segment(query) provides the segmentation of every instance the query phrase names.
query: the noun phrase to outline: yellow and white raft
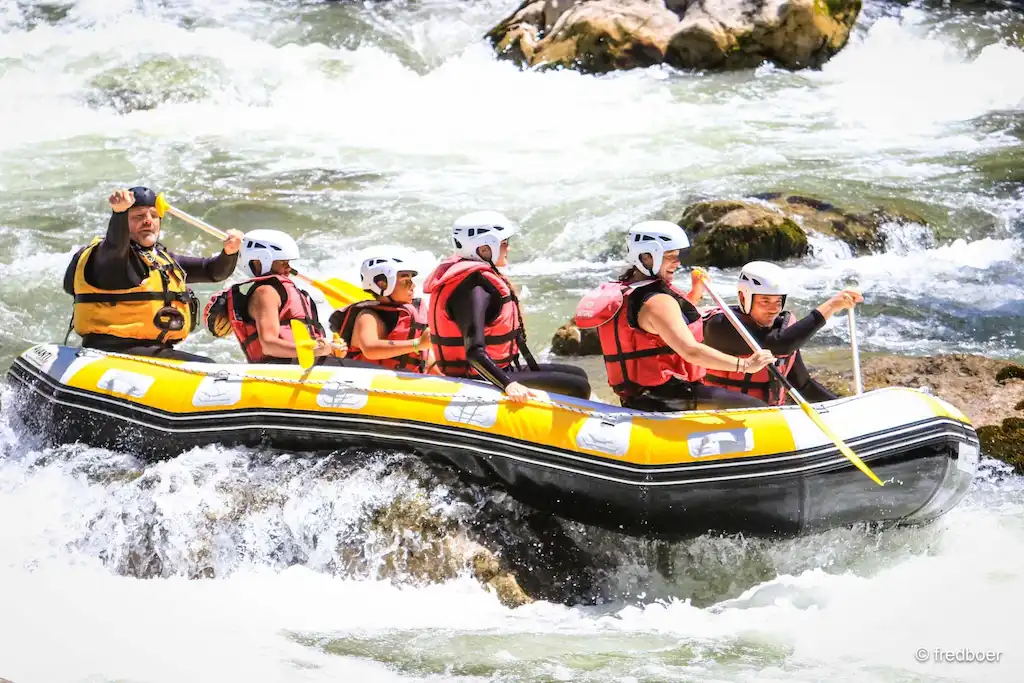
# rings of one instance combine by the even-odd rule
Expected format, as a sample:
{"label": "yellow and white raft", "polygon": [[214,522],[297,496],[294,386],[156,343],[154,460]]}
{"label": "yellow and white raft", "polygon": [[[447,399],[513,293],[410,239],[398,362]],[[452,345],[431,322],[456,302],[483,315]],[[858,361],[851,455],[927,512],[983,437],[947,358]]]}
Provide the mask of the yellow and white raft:
{"label": "yellow and white raft", "polygon": [[978,437],[966,417],[948,403],[915,389],[890,388],[816,405],[827,423],[886,484],[881,488],[856,469],[797,406],[682,413],[647,413],[553,394],[521,406],[510,404],[497,389],[479,382],[364,368],[314,368],[307,372],[298,366],[185,363],[43,344],[28,349],[7,372],[19,417],[54,443],[83,442],[151,458],[171,457],[192,447],[214,443],[308,451],[333,450],[351,446],[402,449],[450,464],[469,477],[500,486],[527,504],[571,519],[635,535],[678,539],[711,531],[763,535],[794,535],[862,522],[925,523],[953,508],[968,491],[979,459]]}

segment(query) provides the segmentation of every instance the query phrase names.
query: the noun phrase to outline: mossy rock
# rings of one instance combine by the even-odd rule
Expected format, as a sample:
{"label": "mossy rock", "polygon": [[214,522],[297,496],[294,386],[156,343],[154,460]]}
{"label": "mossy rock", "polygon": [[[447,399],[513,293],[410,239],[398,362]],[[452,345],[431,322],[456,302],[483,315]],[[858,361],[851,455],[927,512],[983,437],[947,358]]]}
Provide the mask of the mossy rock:
{"label": "mossy rock", "polygon": [[596,329],[580,329],[571,321],[562,326],[554,333],[551,344],[552,353],[559,356],[578,356],[597,355],[601,353],[599,337]]}
{"label": "mossy rock", "polygon": [[503,570],[499,561],[490,551],[482,550],[471,558],[471,565],[474,576],[490,590],[494,591],[500,603],[506,607],[513,608],[531,603],[535,601],[520,587],[513,574]]}
{"label": "mossy rock", "polygon": [[[886,246],[886,233],[881,228],[888,223],[904,225],[912,223],[928,226],[928,222],[923,217],[908,209],[876,208],[866,212],[853,212],[842,209],[831,203],[808,196],[779,193],[762,193],[754,197],[777,208],[800,225],[803,230],[836,238],[848,244],[855,253],[868,253],[882,251]],[[932,238],[930,232],[927,237]]]}
{"label": "mossy rock", "polygon": [[1024,475],[1024,418],[1011,417],[1003,420],[1000,425],[989,425],[980,427],[976,429],[980,442],[982,451],[985,455],[1002,461],[1013,467],[1016,473]]}
{"label": "mossy rock", "polygon": [[684,257],[688,265],[708,265],[721,268],[738,267],[755,260],[781,261],[806,255],[809,249],[806,233],[791,219],[781,213],[759,205],[746,202],[726,200],[699,202],[687,208],[678,222],[689,235],[693,246]]}
{"label": "mossy rock", "polygon": [[995,378],[998,383],[1003,383],[1012,379],[1024,379],[1024,367],[1013,364],[1011,364],[1004,367],[998,371]]}

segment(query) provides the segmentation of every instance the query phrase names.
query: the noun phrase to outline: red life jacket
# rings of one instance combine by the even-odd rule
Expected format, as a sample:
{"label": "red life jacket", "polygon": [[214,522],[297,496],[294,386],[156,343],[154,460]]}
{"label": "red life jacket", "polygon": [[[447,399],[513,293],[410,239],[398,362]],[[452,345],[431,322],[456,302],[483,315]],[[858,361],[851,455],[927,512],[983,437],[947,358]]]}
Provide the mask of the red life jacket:
{"label": "red life jacket", "polygon": [[[617,395],[625,397],[640,395],[648,388],[659,386],[674,378],[687,382],[700,382],[705,372],[705,368],[686,361],[668,346],[661,337],[634,326],[628,320],[629,300],[640,288],[653,284],[655,279],[640,282],[628,283],[617,281],[605,283],[585,296],[576,309],[575,322],[579,328],[597,328],[609,383]],[[685,318],[686,307],[693,308],[680,291],[661,280],[661,290],[676,299]],[[698,342],[703,340],[703,319],[699,316],[695,321],[686,324]]]}
{"label": "red life jacket", "polygon": [[283,340],[294,341],[289,321],[297,319],[305,323],[313,340],[327,337],[319,322],[315,304],[309,294],[298,288],[292,280],[286,277],[275,275],[270,275],[251,279],[245,282],[234,285],[215,296],[226,296],[226,309],[232,330],[239,342],[248,362],[253,363],[263,362],[270,357],[265,354],[260,343],[256,326],[254,321],[248,312],[248,298],[259,283],[266,282],[275,288],[282,300],[279,313],[280,329],[279,335]]}
{"label": "red life jacket", "polygon": [[[753,374],[740,372],[708,369],[704,381],[708,385],[717,386],[751,395],[764,401],[769,405],[784,405],[786,396],[785,388],[765,367]],[[796,352],[782,356],[778,356],[775,365],[782,376],[787,377],[796,359]],[[794,324],[795,318],[788,312],[783,312],[781,324],[783,328]],[[742,323],[748,317],[733,306],[733,309]],[[718,315],[724,315],[719,310]]]}
{"label": "red life jacket", "polygon": [[478,373],[468,363],[463,336],[457,324],[448,314],[447,305],[453,291],[467,278],[478,273],[496,296],[500,297],[501,308],[493,320],[485,321],[484,337],[486,353],[500,369],[518,367],[520,336],[525,339],[520,309],[509,282],[487,263],[455,257],[451,257],[440,263],[430,275],[424,285],[424,291],[431,295],[429,318],[431,337],[437,366],[445,375],[459,377],[479,377]]}
{"label": "red life jacket", "polygon": [[418,338],[427,328],[427,313],[425,301],[415,298],[411,304],[398,304],[375,301],[362,301],[354,303],[332,314],[330,323],[333,331],[339,334],[348,346],[347,358],[378,364],[385,368],[422,373],[426,369],[427,355],[426,350],[383,359],[372,360],[365,357],[357,346],[353,345],[352,340],[355,324],[360,313],[364,311],[388,313],[397,315],[397,322],[388,332],[385,338],[389,340],[402,341]]}

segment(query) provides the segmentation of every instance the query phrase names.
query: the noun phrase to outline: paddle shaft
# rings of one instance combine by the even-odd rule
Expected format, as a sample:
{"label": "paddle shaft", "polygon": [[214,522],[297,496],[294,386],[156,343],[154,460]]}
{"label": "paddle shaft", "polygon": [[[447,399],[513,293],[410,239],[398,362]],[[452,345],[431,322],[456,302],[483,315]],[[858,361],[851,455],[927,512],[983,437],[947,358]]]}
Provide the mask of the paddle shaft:
{"label": "paddle shaft", "polygon": [[[223,240],[227,238],[227,233],[194,216],[171,205],[166,204],[166,212],[204,231],[213,236]],[[292,269],[292,274],[302,279],[323,289],[322,285],[313,279],[303,275]],[[336,298],[343,299],[341,295],[337,293]]]}
{"label": "paddle shaft", "polygon": [[184,221],[189,223],[213,236],[222,240],[227,238],[227,233],[211,225],[200,219],[170,205],[167,204],[166,211],[172,215]]}
{"label": "paddle shaft", "polygon": [[[705,289],[749,347],[756,353],[762,350],[759,344],[726,304],[705,281]],[[766,367],[776,379],[780,381],[797,404],[805,404],[806,402],[800,394],[773,363]]]}
{"label": "paddle shaft", "polygon": [[[885,485],[870,469],[825,423],[820,415],[795,389],[785,376],[780,373],[773,363],[767,366],[772,375],[781,382],[789,394],[807,416],[837,447],[844,456],[867,476],[880,486]],[[705,286],[706,290],[722,311],[731,324],[755,353],[762,350],[759,344],[723,300],[714,292],[705,279]]]}
{"label": "paddle shaft", "polygon": [[848,312],[848,320],[853,367],[854,388],[857,395],[863,393],[863,388],[858,345],[857,340],[854,309],[850,308]]}

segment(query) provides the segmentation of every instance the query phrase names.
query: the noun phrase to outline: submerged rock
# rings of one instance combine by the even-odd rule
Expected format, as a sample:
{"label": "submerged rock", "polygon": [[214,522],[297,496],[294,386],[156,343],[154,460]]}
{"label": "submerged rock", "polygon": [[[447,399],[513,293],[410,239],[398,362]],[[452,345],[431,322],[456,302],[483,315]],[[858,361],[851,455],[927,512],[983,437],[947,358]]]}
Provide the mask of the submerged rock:
{"label": "submerged rock", "polygon": [[663,63],[679,68],[717,70],[755,67],[766,61],[791,70],[822,66],[845,45],[861,8],[861,0],[702,0],[698,2],[671,0],[527,0],[486,35],[500,56],[530,67],[564,67],[591,73],[646,67]]}
{"label": "submerged rock", "polygon": [[216,79],[216,65],[211,61],[200,60],[194,63],[187,63],[164,54],[130,66],[109,69],[92,78],[85,98],[88,105],[95,108],[110,107],[120,114],[154,109],[163,104],[199,101],[209,95],[210,91],[206,84]]}
{"label": "submerged rock", "polygon": [[371,523],[380,547],[373,552],[381,558],[378,568],[378,578],[401,577],[408,580],[436,583],[454,578],[468,567],[476,578],[490,590],[494,591],[502,604],[509,607],[517,607],[534,601],[518,584],[514,575],[502,566],[500,560],[490,551],[469,538],[457,520],[434,512],[424,497],[396,498],[388,507],[377,510]]}
{"label": "submerged rock", "polygon": [[534,600],[520,587],[513,574],[507,571],[503,571],[498,560],[490,551],[482,550],[472,557],[472,564],[474,576],[487,587],[495,592],[502,605],[512,608],[532,603]]}

